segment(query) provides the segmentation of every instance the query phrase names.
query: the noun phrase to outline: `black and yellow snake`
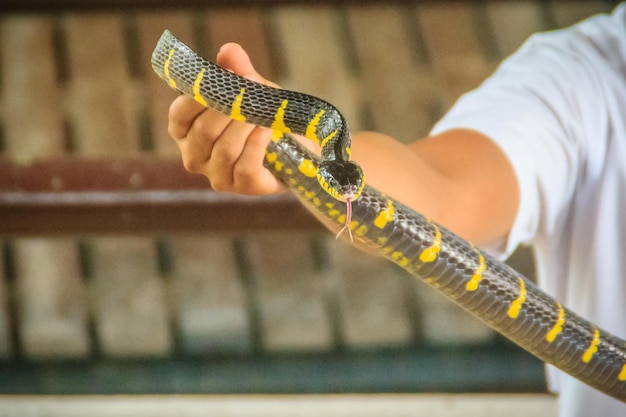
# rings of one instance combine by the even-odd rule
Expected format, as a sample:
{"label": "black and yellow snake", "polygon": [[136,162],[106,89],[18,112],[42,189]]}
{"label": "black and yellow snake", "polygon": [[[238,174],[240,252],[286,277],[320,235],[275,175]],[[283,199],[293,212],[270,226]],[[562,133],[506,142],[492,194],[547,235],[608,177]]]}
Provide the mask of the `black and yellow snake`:
{"label": "black and yellow snake", "polygon": [[[273,129],[274,134],[266,151],[265,166],[284,182],[312,209],[330,220],[346,225],[354,236],[411,273],[439,290],[526,350],[593,387],[622,401],[626,401],[626,341],[606,332],[569,310],[511,268],[418,213],[365,184],[359,167],[350,161],[350,134],[341,113],[325,101],[300,93],[268,87],[240,77],[202,58],[166,30],[158,42],[152,57],[153,68],[173,88],[192,96],[199,102],[240,120]],[[303,148],[291,137],[291,133],[300,134],[321,143],[321,159]]]}

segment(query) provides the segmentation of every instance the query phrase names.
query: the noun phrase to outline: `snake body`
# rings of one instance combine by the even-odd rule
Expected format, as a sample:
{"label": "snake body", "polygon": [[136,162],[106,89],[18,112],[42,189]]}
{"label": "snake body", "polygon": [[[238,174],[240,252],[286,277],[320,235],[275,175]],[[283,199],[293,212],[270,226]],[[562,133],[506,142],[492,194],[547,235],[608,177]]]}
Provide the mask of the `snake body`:
{"label": "snake body", "polygon": [[[626,342],[579,316],[555,300],[513,269],[420,214],[373,188],[350,178],[354,198],[349,228],[358,240],[374,248],[381,254],[440,291],[520,346],[538,357],[591,386],[626,403]],[[195,97],[197,101],[238,119],[274,129],[273,139],[268,146],[264,165],[291,188],[310,209],[339,224],[344,224],[350,208],[336,197],[340,191],[320,177],[319,171],[330,164],[349,162],[349,134],[343,117],[333,106],[319,99],[299,93],[275,89],[248,81],[204,59],[166,30],[158,43],[152,57],[153,68],[170,86]],[[291,133],[298,133],[319,141],[322,146],[321,159],[304,148],[291,137]]]}

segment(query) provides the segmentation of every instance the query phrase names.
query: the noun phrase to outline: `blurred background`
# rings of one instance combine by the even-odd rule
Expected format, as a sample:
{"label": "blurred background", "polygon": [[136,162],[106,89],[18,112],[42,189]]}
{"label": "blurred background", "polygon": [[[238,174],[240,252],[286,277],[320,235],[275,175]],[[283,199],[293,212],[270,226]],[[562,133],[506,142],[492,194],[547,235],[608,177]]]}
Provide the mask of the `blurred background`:
{"label": "blurred background", "polygon": [[[493,332],[440,295],[392,265],[335,241],[291,197],[245,198],[213,194],[205,179],[185,173],[175,146],[167,134],[167,109],[175,94],[150,69],[150,54],[165,27],[206,56],[211,58],[225,41],[239,41],[249,52],[259,72],[283,87],[317,95],[333,103],[345,114],[353,130],[375,129],[407,142],[422,137],[461,94],[477,86],[532,33],[567,26],[593,14],[612,10],[614,1],[330,1],[314,2],[178,0],[2,0],[0,11],[0,415],[79,415],[89,408],[91,415],[193,415],[194,406],[213,407],[223,415],[252,415],[273,400],[273,415],[354,414],[356,410],[404,410],[407,415],[426,403],[449,410],[447,415],[488,415],[489,407],[511,410],[511,401],[554,416],[555,400],[546,394],[542,363]],[[523,248],[508,262],[528,276],[533,276],[532,254]]]}

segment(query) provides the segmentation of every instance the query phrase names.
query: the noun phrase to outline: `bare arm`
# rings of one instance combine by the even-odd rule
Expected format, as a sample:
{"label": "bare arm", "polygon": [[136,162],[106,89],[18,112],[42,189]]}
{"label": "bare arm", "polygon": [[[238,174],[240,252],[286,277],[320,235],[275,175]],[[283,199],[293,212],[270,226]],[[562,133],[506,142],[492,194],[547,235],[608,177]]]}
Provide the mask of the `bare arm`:
{"label": "bare arm", "polygon": [[355,134],[353,149],[354,158],[362,165],[369,183],[476,244],[484,244],[506,235],[513,224],[519,203],[519,191],[513,168],[500,148],[488,138],[477,132],[466,130],[450,130],[436,136],[430,137],[405,145],[389,137],[378,133],[366,132]]}
{"label": "bare arm", "polygon": [[[479,133],[466,130],[453,130],[406,145],[380,133],[370,132],[358,132],[353,135],[352,156],[363,168],[369,183],[476,244],[483,244],[506,235],[513,223],[519,202],[519,192],[513,169],[499,147]],[[169,131],[179,146],[185,166],[189,171],[206,175],[215,190],[245,194],[268,194],[281,192],[285,188],[262,165],[265,149],[270,139],[268,130],[235,121],[214,111],[205,109],[186,96],[181,96],[174,101],[170,109]],[[219,64],[255,81],[271,84],[255,71],[247,55],[238,45],[226,44],[216,58]],[[311,143],[303,138],[305,146],[312,147]],[[326,224],[334,230],[337,226]]]}

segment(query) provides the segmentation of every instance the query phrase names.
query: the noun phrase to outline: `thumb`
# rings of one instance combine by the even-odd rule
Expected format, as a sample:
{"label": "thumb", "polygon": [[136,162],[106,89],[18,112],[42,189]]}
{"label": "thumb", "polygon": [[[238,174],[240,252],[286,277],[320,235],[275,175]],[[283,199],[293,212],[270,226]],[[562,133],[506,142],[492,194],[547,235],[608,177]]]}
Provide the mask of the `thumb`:
{"label": "thumb", "polygon": [[254,67],[246,51],[237,43],[225,43],[220,49],[217,55],[217,64],[232,71],[234,73],[259,83],[274,87],[279,87],[274,83],[269,81],[259,74]]}

